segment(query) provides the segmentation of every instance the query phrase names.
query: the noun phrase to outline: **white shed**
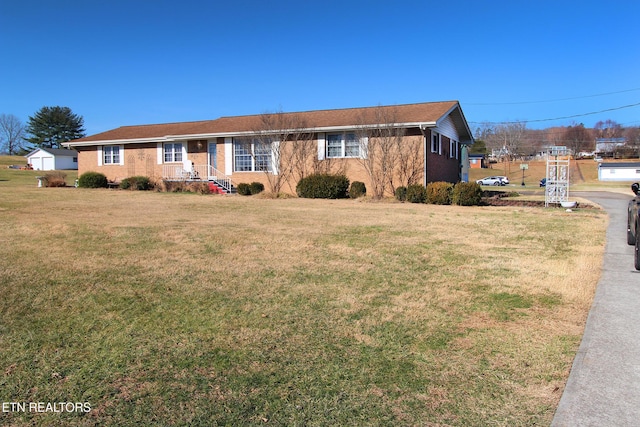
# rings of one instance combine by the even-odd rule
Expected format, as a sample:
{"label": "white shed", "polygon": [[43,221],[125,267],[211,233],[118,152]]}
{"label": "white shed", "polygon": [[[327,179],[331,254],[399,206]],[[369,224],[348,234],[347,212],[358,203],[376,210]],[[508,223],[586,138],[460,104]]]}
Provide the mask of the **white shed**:
{"label": "white shed", "polygon": [[31,165],[34,170],[78,170],[78,155],[77,151],[69,149],[38,148],[25,156],[27,159],[27,163]]}
{"label": "white shed", "polygon": [[605,163],[600,163],[598,169],[598,181],[640,181],[640,162],[607,162]]}

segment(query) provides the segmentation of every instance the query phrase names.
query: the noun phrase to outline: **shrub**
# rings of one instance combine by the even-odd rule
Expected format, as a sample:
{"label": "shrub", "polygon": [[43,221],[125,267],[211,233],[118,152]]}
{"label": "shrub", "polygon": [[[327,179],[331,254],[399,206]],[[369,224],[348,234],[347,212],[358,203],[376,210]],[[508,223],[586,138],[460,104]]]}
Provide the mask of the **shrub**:
{"label": "shrub", "polygon": [[210,194],[211,191],[209,187],[208,182],[198,181],[194,181],[192,182],[187,182],[184,187],[183,191],[187,192],[203,194]]}
{"label": "shrub", "polygon": [[467,206],[473,206],[481,204],[482,193],[482,189],[480,185],[474,182],[459,182],[453,187],[452,198],[452,203],[456,205]]}
{"label": "shrub", "polygon": [[246,196],[251,195],[251,189],[250,184],[246,183],[239,183],[237,187],[237,194]]}
{"label": "shrub", "polygon": [[299,197],[310,198],[324,198],[329,199],[346,198],[349,186],[349,181],[347,177],[343,175],[315,174],[306,177],[300,180],[296,187],[296,192]]}
{"label": "shrub", "polygon": [[447,205],[451,204],[451,199],[453,184],[446,182],[433,182],[427,184],[426,192],[427,194],[427,203],[434,204],[443,205]]}
{"label": "shrub", "polygon": [[44,187],[66,187],[66,180],[65,182],[66,174],[59,171],[53,171],[45,174],[43,177]]}
{"label": "shrub", "polygon": [[366,187],[364,183],[359,181],[354,181],[351,185],[349,191],[349,197],[355,199],[362,196],[366,195]]}
{"label": "shrub", "polygon": [[145,176],[135,176],[126,178],[121,181],[120,186],[121,189],[140,190],[149,190],[153,188],[149,178]]}
{"label": "shrub", "polygon": [[253,183],[249,184],[249,190],[251,195],[259,194],[260,193],[264,191],[264,186],[262,183],[258,182],[251,182]]}
{"label": "shrub", "polygon": [[427,194],[426,189],[423,185],[417,184],[407,186],[406,197],[406,201],[413,203],[425,203],[427,199]]}
{"label": "shrub", "polygon": [[106,188],[108,185],[108,181],[105,175],[101,173],[95,172],[86,172],[79,177],[78,182],[78,186],[82,188]]}
{"label": "shrub", "polygon": [[407,187],[403,186],[401,186],[396,188],[394,194],[396,199],[404,203],[407,199]]}

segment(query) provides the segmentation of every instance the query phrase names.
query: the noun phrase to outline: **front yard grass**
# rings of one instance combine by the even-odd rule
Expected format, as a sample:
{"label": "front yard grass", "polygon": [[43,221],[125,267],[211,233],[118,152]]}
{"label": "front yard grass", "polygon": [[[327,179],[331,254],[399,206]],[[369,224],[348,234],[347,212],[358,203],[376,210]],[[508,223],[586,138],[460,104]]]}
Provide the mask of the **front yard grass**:
{"label": "front yard grass", "polygon": [[394,425],[549,425],[577,350],[600,270],[606,215],[593,209],[568,213],[561,209],[443,206],[337,200],[273,199],[63,188],[35,188],[35,182],[14,184],[10,178],[0,182],[0,235],[4,254],[0,259],[0,401],[5,402],[89,402],[90,413],[0,413],[0,423],[12,425]]}

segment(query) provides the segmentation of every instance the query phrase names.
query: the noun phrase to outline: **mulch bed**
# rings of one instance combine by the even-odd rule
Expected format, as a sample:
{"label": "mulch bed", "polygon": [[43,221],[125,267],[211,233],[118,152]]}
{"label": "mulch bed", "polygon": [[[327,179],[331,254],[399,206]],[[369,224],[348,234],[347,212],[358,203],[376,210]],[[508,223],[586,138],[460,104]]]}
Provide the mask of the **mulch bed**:
{"label": "mulch bed", "polygon": [[[530,207],[545,207],[545,200],[521,200],[512,198],[511,196],[518,195],[513,193],[498,191],[485,191],[482,200],[482,204],[486,206],[507,206]],[[591,204],[581,202],[576,205],[575,209],[598,209],[600,208]],[[561,208],[560,203],[551,203],[548,207],[554,207]]]}

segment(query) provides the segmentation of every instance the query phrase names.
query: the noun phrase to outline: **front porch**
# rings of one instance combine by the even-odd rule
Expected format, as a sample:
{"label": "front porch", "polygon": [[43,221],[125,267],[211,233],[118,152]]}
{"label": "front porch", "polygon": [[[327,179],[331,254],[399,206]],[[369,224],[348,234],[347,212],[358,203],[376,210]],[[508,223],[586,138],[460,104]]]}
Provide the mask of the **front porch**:
{"label": "front porch", "polygon": [[224,194],[236,194],[236,189],[231,178],[209,165],[196,165],[190,162],[186,162],[183,164],[167,164],[163,165],[162,179],[166,181],[195,181],[208,182],[210,190],[215,193]]}

